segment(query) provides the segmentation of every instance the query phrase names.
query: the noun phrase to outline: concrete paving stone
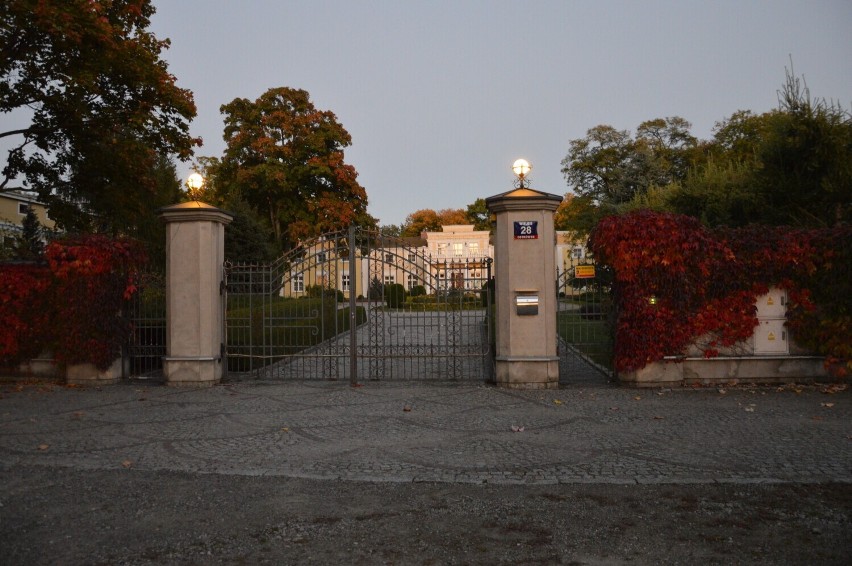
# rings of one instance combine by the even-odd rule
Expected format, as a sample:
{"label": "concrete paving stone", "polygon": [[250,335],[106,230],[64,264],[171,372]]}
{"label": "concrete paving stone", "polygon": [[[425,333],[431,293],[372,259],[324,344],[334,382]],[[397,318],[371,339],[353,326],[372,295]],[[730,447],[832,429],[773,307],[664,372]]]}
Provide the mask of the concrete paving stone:
{"label": "concrete paving stone", "polygon": [[3,466],[31,464],[90,469],[116,469],[129,464],[138,469],[385,481],[425,481],[479,483],[697,483],[777,481],[785,482],[824,481],[852,482],[852,391],[826,396],[812,386],[800,394],[774,388],[730,389],[723,395],[714,390],[674,390],[661,394],[615,387],[573,388],[545,392],[500,390],[486,385],[372,383],[356,388],[337,382],[259,382],[230,383],[207,389],[175,389],[149,384],[126,383],[103,388],[4,391],[0,400],[0,453]]}

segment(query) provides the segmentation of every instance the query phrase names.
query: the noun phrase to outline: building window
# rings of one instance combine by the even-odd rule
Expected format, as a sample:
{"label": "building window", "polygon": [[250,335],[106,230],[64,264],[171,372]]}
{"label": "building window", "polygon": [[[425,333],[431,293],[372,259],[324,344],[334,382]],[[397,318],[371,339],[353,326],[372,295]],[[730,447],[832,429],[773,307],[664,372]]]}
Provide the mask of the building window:
{"label": "building window", "polygon": [[304,292],[304,274],[295,274],[292,279],[292,291],[295,293],[299,293]]}
{"label": "building window", "polygon": [[18,213],[25,216],[30,208],[29,204],[25,203],[18,203]]}
{"label": "building window", "polygon": [[341,290],[347,292],[350,290],[350,277],[349,273],[343,273],[341,277]]}
{"label": "building window", "polygon": [[572,257],[578,259],[582,259],[583,257],[583,248],[581,247],[574,247],[572,251]]}
{"label": "building window", "polygon": [[412,274],[408,274],[407,277],[407,288],[409,291],[413,289],[417,284],[417,280],[416,276]]}
{"label": "building window", "polygon": [[453,243],[453,255],[457,257],[462,256],[463,254],[463,249],[464,247],[463,243]]}
{"label": "building window", "polygon": [[437,243],[437,248],[439,255],[444,255],[446,252],[448,245],[447,243]]}
{"label": "building window", "polygon": [[385,262],[388,263],[393,263],[394,259],[394,255],[391,253],[385,253]]}
{"label": "building window", "polygon": [[384,283],[385,285],[389,285],[395,283],[395,278],[394,274],[385,274],[384,277]]}
{"label": "building window", "polygon": [[317,263],[324,263],[326,260],[326,254],[325,252],[321,252],[317,254]]}
{"label": "building window", "polygon": [[416,253],[412,252],[409,252],[408,255],[408,261],[411,262],[415,262],[416,260]]}
{"label": "building window", "polygon": [[479,253],[479,243],[477,242],[472,242],[468,244],[468,250],[471,255],[475,255]]}

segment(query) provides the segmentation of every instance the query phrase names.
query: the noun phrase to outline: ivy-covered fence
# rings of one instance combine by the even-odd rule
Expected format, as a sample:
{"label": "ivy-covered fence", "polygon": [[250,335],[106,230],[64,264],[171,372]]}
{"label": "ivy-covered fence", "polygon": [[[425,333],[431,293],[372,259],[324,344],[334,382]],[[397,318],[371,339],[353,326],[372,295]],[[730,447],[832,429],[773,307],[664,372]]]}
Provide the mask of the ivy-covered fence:
{"label": "ivy-covered fence", "polygon": [[692,217],[647,211],[604,218],[590,236],[590,246],[599,262],[614,267],[614,294],[616,305],[615,370],[622,372],[638,370],[665,357],[681,355],[701,337],[705,357],[718,356],[720,348],[732,346],[751,337],[757,324],[755,301],[772,287],[785,288],[789,299],[786,324],[797,344],[824,357],[827,370],[837,377],[846,377],[852,370],[852,226],[808,230],[758,225],[741,228],[708,228]]}
{"label": "ivy-covered fence", "polygon": [[98,234],[52,241],[46,248],[44,261],[33,264],[4,264],[0,270],[0,360],[0,367],[12,367],[49,351],[56,363],[66,366],[89,363],[101,370],[109,368],[119,355],[130,329],[128,320],[120,316],[123,304],[135,293],[139,271],[145,262],[145,253],[137,242],[127,239],[111,239]]}

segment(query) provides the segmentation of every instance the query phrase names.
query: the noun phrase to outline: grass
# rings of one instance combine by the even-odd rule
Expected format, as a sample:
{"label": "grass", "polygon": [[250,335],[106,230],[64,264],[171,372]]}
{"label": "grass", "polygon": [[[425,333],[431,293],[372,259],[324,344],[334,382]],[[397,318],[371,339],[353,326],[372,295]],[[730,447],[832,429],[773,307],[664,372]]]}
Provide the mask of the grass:
{"label": "grass", "polygon": [[608,368],[612,369],[613,343],[609,322],[605,317],[599,320],[583,318],[578,311],[559,311],[557,315],[557,331],[564,341],[571,345],[597,363]]}
{"label": "grass", "polygon": [[[244,371],[273,363],[317,345],[339,334],[349,330],[350,310],[348,306],[338,309],[339,303],[328,298],[295,299],[256,294],[252,295],[229,295],[226,315],[228,330],[227,343],[229,354],[228,364],[230,371]],[[362,307],[356,307],[356,325],[366,321],[366,310]]]}

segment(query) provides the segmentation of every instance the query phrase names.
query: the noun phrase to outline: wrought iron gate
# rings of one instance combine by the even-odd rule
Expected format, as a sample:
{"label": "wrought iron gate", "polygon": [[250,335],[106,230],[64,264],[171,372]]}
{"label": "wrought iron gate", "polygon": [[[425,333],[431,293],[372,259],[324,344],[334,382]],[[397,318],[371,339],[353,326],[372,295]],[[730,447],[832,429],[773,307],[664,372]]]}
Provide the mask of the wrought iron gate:
{"label": "wrought iron gate", "polygon": [[229,373],[268,378],[373,380],[393,379],[472,380],[492,380],[492,331],[491,257],[438,254],[415,242],[353,227],[346,231],[328,233],[305,243],[268,265],[226,263],[226,359]]}
{"label": "wrought iron gate", "polygon": [[566,384],[604,381],[612,376],[614,321],[611,293],[611,274],[609,268],[581,260],[571,265],[560,274],[556,283],[558,297],[557,328],[558,351],[560,359],[560,383]]}
{"label": "wrought iron gate", "polygon": [[131,330],[125,349],[127,377],[146,378],[155,378],[162,377],[162,361],[166,353],[166,318],[165,275],[161,272],[150,272],[142,275],[137,292],[126,306],[126,315],[130,322]]}

